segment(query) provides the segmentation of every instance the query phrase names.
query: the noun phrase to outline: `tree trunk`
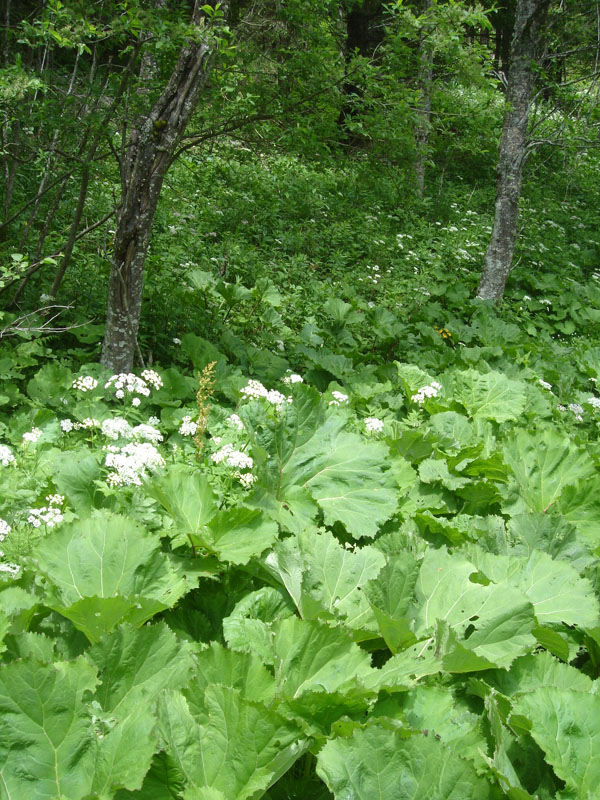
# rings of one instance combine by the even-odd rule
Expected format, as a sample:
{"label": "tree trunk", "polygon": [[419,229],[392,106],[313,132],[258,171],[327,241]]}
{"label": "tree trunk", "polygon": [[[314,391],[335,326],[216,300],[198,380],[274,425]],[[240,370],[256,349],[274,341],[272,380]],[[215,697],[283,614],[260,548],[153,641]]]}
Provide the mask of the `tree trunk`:
{"label": "tree trunk", "polygon": [[[138,346],[137,339],[142,303],[144,267],[159,197],[165,175],[172,162],[177,145],[195,108],[200,93],[208,77],[217,48],[208,35],[191,41],[182,47],[175,67],[165,88],[146,117],[140,120],[132,133],[126,160],[121,166],[124,190],[119,209],[109,283],[106,328],[101,360],[103,365],[115,372],[130,372]],[[200,3],[196,0],[192,21],[199,26],[202,14]]]}
{"label": "tree trunk", "polygon": [[497,300],[503,296],[506,282],[511,267],[517,234],[518,208],[521,191],[523,165],[526,152],[528,121],[534,81],[533,65],[539,28],[550,0],[518,0],[514,30],[511,44],[510,65],[506,97],[507,104],[499,149],[497,173],[497,189],[494,219],[490,242],[486,253],[482,274],[477,293],[477,298]]}
{"label": "tree trunk", "polygon": [[[429,139],[431,123],[431,95],[433,76],[433,50],[431,42],[431,24],[425,21],[421,29],[419,37],[419,66],[418,85],[420,94],[415,133],[416,156],[415,165],[415,176],[419,198],[424,197],[426,164],[429,148]],[[425,18],[432,6],[432,0],[422,0],[422,10],[421,17]]]}
{"label": "tree trunk", "polygon": [[346,123],[351,122],[355,114],[355,100],[363,95],[363,88],[356,83],[356,79],[352,79],[347,75],[352,59],[356,55],[369,59],[375,58],[377,50],[383,41],[385,33],[383,22],[383,16],[384,8],[382,0],[364,0],[360,3],[355,0],[347,0],[342,5],[345,15],[346,38],[344,46],[347,79],[343,85],[343,100],[337,123],[341,131],[342,139],[348,144],[353,146],[360,144],[361,137],[356,134],[349,133],[345,128]]}

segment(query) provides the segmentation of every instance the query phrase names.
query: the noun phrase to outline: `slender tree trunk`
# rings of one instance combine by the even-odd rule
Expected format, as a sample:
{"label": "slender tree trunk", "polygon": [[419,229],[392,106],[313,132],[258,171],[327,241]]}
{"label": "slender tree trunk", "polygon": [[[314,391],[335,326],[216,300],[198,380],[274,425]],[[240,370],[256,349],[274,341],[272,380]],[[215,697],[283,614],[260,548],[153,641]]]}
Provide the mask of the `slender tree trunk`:
{"label": "slender tree trunk", "polygon": [[523,165],[526,152],[528,121],[534,81],[533,66],[539,29],[545,15],[550,0],[518,0],[514,30],[511,46],[510,65],[506,97],[507,105],[499,148],[497,189],[494,219],[490,242],[485,256],[482,274],[477,293],[477,298],[498,300],[503,296],[506,282],[511,267],[517,234],[518,210],[521,191]]}
{"label": "slender tree trunk", "polygon": [[[419,44],[419,68],[418,83],[420,96],[415,134],[416,155],[415,166],[415,174],[418,194],[422,199],[425,189],[425,174],[429,145],[429,139],[431,123],[431,93],[433,77],[433,52],[431,42],[431,25],[425,22],[420,31]],[[422,17],[426,17],[432,5],[432,0],[422,0]]]}
{"label": "slender tree trunk", "polygon": [[[139,121],[132,134],[125,162],[121,165],[124,190],[119,209],[109,283],[106,328],[101,360],[103,365],[115,372],[127,372],[131,370],[137,347],[137,339],[142,303],[144,268],[156,210],[164,178],[173,158],[178,143],[196,106],[200,93],[206,82],[216,53],[216,44],[207,36],[190,41],[182,47],[175,67],[165,88],[146,117]],[[202,14],[200,3],[196,0],[192,21],[199,26]]]}

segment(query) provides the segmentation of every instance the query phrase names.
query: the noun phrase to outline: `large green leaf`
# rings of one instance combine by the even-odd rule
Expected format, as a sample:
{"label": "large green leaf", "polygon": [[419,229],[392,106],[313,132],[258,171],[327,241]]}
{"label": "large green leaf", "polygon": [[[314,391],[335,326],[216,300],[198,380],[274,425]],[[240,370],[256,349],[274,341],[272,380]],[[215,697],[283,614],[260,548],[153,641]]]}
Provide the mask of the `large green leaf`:
{"label": "large green leaf", "polygon": [[158,501],[175,522],[179,532],[186,535],[198,533],[204,525],[208,523],[218,509],[215,496],[205,475],[197,471],[192,470],[186,465],[180,464],[171,467],[162,475],[153,478],[145,483],[145,489],[148,495]]}
{"label": "large green leaf", "polygon": [[600,608],[591,583],[586,579],[581,577],[575,569],[564,561],[554,561],[549,554],[534,550],[528,557],[498,556],[488,553],[471,545],[468,549],[469,556],[476,565],[491,581],[507,583],[521,590],[532,603],[537,620],[542,625],[565,623],[582,627],[593,627],[599,623]]}
{"label": "large green leaf", "polygon": [[253,653],[240,653],[223,647],[214,641],[210,647],[197,654],[193,680],[184,692],[190,706],[195,703],[195,698],[203,698],[204,692],[211,685],[227,686],[237,690],[243,698],[268,704],[272,701],[275,689],[273,677],[266,668],[261,658]]}
{"label": "large green leaf", "polygon": [[396,510],[398,501],[395,480],[391,471],[385,467],[390,454],[387,446],[381,442],[367,441],[355,434],[340,430],[344,421],[333,413],[315,435],[305,444],[296,450],[284,469],[281,480],[282,495],[286,497],[286,490],[297,484],[308,489],[322,510],[327,524],[342,522],[350,534],[357,538],[364,536],[374,537],[379,528]]}
{"label": "large green leaf", "polygon": [[[452,659],[448,650],[444,665],[452,671],[469,671],[476,668],[485,668],[484,659],[493,665],[508,667],[513,660],[535,646],[535,640],[531,632],[535,623],[532,606],[523,592],[507,583],[483,585],[472,580],[477,571],[473,564],[457,555],[451,555],[443,548],[439,550],[429,550],[424,557],[415,590],[415,599],[418,607],[415,623],[415,635],[433,636],[438,619],[448,624],[453,636],[462,639],[460,651],[464,659]],[[463,648],[471,651],[477,658],[470,663]]]}
{"label": "large green leaf", "polygon": [[91,716],[84,702],[84,696],[95,688],[97,672],[81,658],[75,661],[45,666],[35,661],[20,661],[0,668],[0,785],[3,797],[12,800],[53,799],[60,797],[78,800],[90,792],[94,770],[96,737],[93,730]]}
{"label": "large green leaf", "polygon": [[406,552],[399,555],[394,554],[375,580],[370,581],[365,587],[364,592],[373,610],[381,635],[392,652],[395,653],[416,642],[411,615],[409,609],[413,596],[414,589],[419,573],[419,565],[412,553]]}
{"label": "large green leaf", "polygon": [[[373,627],[373,622],[370,607],[361,589],[370,580],[376,576],[385,563],[385,558],[381,552],[369,546],[352,550],[344,548],[330,532],[315,533],[309,530],[292,539],[287,539],[276,548],[268,563],[279,568],[278,576],[287,587],[303,618],[308,619],[323,618],[342,619],[347,626],[358,629]],[[285,564],[292,563],[290,559],[291,551],[295,551],[293,558],[297,562],[296,588],[291,584]]]}
{"label": "large green leaf", "polygon": [[158,747],[158,734],[156,728],[156,720],[148,707],[142,704],[130,706],[126,713],[122,713],[117,725],[111,716],[96,717],[95,723],[98,739],[98,748],[95,761],[95,770],[91,791],[101,797],[112,797],[113,790],[122,789],[135,790],[139,789],[150,767],[153,755]]}
{"label": "large green leaf", "polygon": [[318,756],[317,771],[337,800],[426,800],[483,800],[494,796],[492,786],[477,774],[474,767],[432,736],[417,735],[407,739],[400,733],[377,726],[371,726],[364,729],[355,731],[350,739],[339,738],[328,741]]}
{"label": "large green leaf", "polygon": [[253,653],[260,657],[263,663],[273,664],[272,639],[272,625],[275,621],[294,615],[294,607],[292,603],[282,590],[267,586],[247,595],[238,602],[230,615],[223,620],[223,631],[225,639],[231,649],[244,653]]}
{"label": "large green leaf", "polygon": [[204,787],[220,792],[229,800],[244,800],[262,795],[266,789],[287,771],[306,749],[307,742],[302,739],[297,727],[260,703],[252,702],[244,698],[233,687],[211,686],[206,689],[200,724],[182,695],[168,691],[159,702],[159,716],[162,733],[166,742],[168,757],[187,785],[186,798],[214,797],[216,793],[203,791]]}
{"label": "large green leaf", "polygon": [[305,621],[292,617],[279,622],[275,629],[274,651],[275,655],[275,677],[278,688],[286,698],[295,699],[311,691],[330,693],[354,686],[356,680],[371,675],[370,656],[357,645],[352,640],[342,629],[329,627],[316,621]]}
{"label": "large green leaf", "polygon": [[455,373],[454,377],[453,386],[456,399],[461,403],[470,415],[475,418],[487,419],[503,422],[510,420],[516,420],[524,410],[526,402],[526,388],[524,382],[512,380],[502,373],[493,371],[483,374],[472,369]]}
{"label": "large green leaf", "polygon": [[95,698],[103,710],[118,718],[130,708],[139,704],[150,704],[161,690],[167,688],[178,689],[186,683],[194,665],[189,644],[178,640],[174,633],[163,623],[135,629],[126,624],[90,648],[85,656],[98,670],[101,682],[96,691]]}
{"label": "large green leaf", "polygon": [[277,537],[278,531],[276,523],[270,519],[260,510],[238,506],[238,507],[217,512],[207,525],[204,533],[194,535],[190,537],[193,544],[204,548],[215,554],[221,560],[236,564],[245,564],[253,557],[258,556],[265,550],[271,546]]}
{"label": "large green leaf", "polygon": [[564,780],[573,797],[589,800],[597,796],[600,783],[600,697],[593,694],[549,686],[538,688],[518,698],[514,705],[513,713],[526,718],[531,725],[531,735],[546,754],[546,758],[559,778]]}
{"label": "large green leaf", "polygon": [[58,491],[66,496],[69,503],[79,515],[88,514],[92,508],[99,506],[102,498],[94,483],[101,476],[101,468],[98,456],[90,453],[87,449],[80,450],[70,450],[53,455],[53,463],[57,466],[53,476],[53,481]]}
{"label": "large green leaf", "polygon": [[580,573],[594,560],[589,548],[578,539],[576,527],[564,517],[538,512],[529,512],[512,517],[508,524],[508,529],[512,542],[511,552],[518,556],[529,555],[534,549],[548,553],[553,559],[565,561],[574,566]]}
{"label": "large green leaf", "polygon": [[595,466],[586,452],[573,445],[568,438],[549,428],[532,434],[524,430],[518,430],[504,446],[504,459],[511,468],[521,497],[529,509],[546,513],[549,508],[558,501],[565,487],[572,485],[579,481],[595,476]]}
{"label": "large green leaf", "polygon": [[34,554],[38,569],[48,580],[47,604],[67,617],[93,641],[97,641],[102,632],[110,631],[121,621],[127,619],[135,624],[140,624],[158,612],[172,606],[186,590],[186,582],[179,572],[175,570],[167,556],[159,551],[160,542],[127,517],[103,512],[92,517],[60,527],[43,539]]}
{"label": "large green leaf", "polygon": [[593,682],[589,677],[577,669],[559,661],[547,652],[540,652],[518,658],[511,666],[510,670],[497,670],[491,671],[484,676],[484,680],[504,695],[515,696],[533,691],[541,687],[553,687],[559,690],[573,690],[581,692],[592,692]]}

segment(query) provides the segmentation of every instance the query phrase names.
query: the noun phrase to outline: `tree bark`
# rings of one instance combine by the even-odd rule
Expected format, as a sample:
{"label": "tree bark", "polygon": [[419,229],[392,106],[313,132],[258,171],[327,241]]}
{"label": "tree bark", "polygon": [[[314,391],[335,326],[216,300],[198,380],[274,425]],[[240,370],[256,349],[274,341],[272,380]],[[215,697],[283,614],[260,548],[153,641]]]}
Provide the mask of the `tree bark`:
{"label": "tree bark", "polygon": [[499,149],[497,173],[497,188],[494,219],[491,236],[477,293],[478,299],[497,300],[503,296],[508,275],[510,271],[517,236],[518,210],[521,191],[523,166],[526,152],[528,122],[534,82],[533,66],[539,30],[550,0],[518,0],[514,30],[511,44],[510,67],[506,96],[507,103]]}
{"label": "tree bark", "polygon": [[[415,176],[419,198],[424,197],[426,164],[429,148],[429,140],[431,124],[431,96],[433,76],[433,49],[431,43],[431,26],[426,20],[421,29],[419,37],[419,67],[418,84],[420,96],[419,101],[415,134],[416,157],[415,162]],[[422,0],[421,18],[425,18],[432,6],[432,0]]]}
{"label": "tree bark", "polygon": [[[182,48],[175,67],[166,86],[150,111],[133,130],[126,158],[121,167],[124,190],[119,209],[109,283],[105,339],[103,343],[101,363],[114,372],[130,372],[137,349],[137,340],[142,304],[144,268],[155,215],[164,178],[172,162],[174,154],[210,72],[217,45],[207,36],[187,42]],[[194,7],[193,22],[200,28],[202,12],[198,0]]]}

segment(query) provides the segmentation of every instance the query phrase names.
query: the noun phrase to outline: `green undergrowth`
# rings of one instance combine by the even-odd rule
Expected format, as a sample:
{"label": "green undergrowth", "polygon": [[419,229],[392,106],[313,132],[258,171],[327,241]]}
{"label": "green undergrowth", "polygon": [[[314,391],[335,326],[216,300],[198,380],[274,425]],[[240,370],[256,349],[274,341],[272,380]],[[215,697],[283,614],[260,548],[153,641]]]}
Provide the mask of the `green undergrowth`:
{"label": "green undergrowth", "polygon": [[[505,300],[498,310],[472,300],[489,220],[476,193],[450,190],[436,215],[391,214],[392,199],[381,189],[381,208],[361,209],[361,227],[337,209],[329,225],[323,199],[340,189],[341,174],[325,174],[297,218],[320,229],[310,253],[292,240],[269,241],[259,232],[278,226],[232,204],[210,221],[215,255],[167,248],[170,219],[156,241],[171,260],[148,281],[150,309],[163,296],[178,312],[149,331],[141,349],[161,361],[133,376],[110,377],[96,363],[102,331],[92,323],[57,336],[20,333],[0,350],[0,523],[2,570],[0,574],[0,796],[8,798],[243,800],[251,798],[374,798],[590,800],[600,781],[599,461],[600,298],[596,233],[588,206],[549,198],[543,216],[533,188],[523,218],[539,222],[525,231]],[[277,195],[277,160],[271,184],[223,161],[224,179],[245,181],[247,193],[273,197],[277,220],[303,196],[298,175],[290,199]],[[236,246],[247,256],[245,268],[232,266]],[[358,231],[355,250],[343,243],[351,227]],[[179,276],[169,296],[162,284],[168,274]],[[266,246],[279,256],[260,264]]]}

